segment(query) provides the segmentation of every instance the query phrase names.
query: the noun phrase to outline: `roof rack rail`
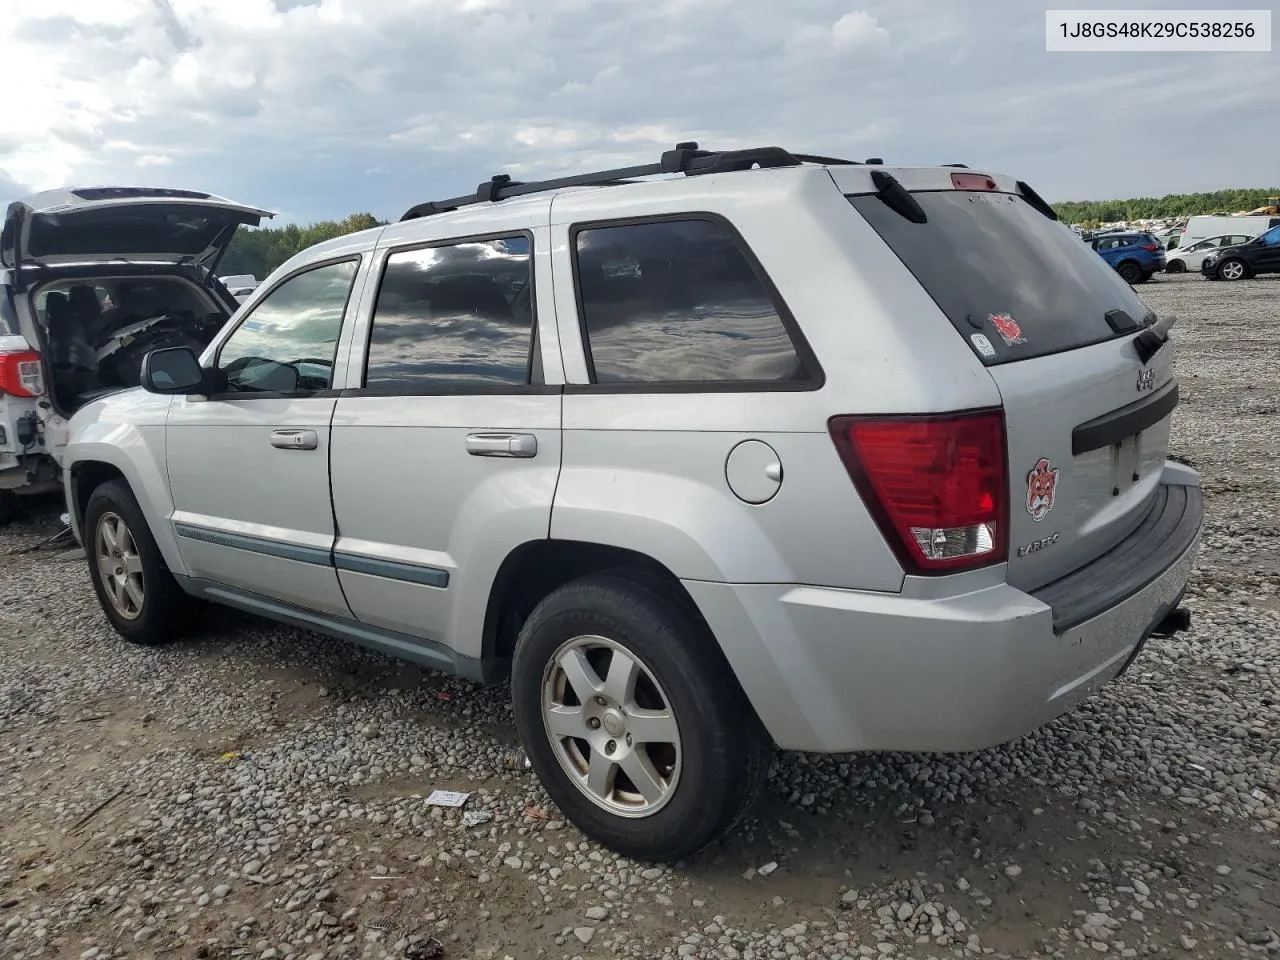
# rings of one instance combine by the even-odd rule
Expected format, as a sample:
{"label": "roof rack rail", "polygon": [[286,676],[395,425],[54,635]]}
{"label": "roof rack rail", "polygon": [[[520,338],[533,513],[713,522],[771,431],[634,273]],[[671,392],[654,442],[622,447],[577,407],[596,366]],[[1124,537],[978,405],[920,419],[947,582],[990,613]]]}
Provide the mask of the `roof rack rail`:
{"label": "roof rack rail", "polygon": [[690,176],[763,168],[792,167],[804,164],[853,165],[856,161],[806,154],[796,154],[775,146],[723,151],[703,151],[696,142],[682,142],[662,154],[658,162],[532,182],[515,181],[507,174],[496,175],[478,186],[473,193],[448,199],[419,203],[409,209],[399,220],[404,221],[456,210],[461,207],[578,186],[604,186],[630,182],[638,178],[667,174],[682,174]]}

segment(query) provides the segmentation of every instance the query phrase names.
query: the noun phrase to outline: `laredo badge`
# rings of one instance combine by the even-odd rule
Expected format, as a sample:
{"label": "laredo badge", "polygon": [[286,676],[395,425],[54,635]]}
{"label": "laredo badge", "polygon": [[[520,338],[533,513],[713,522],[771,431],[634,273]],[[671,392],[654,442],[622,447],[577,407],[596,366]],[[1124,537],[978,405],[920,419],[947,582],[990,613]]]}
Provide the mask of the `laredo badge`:
{"label": "laredo badge", "polygon": [[1049,458],[1040,458],[1027,477],[1026,510],[1035,522],[1041,522],[1055,506],[1056,486],[1059,475],[1059,469],[1052,466]]}
{"label": "laredo badge", "polygon": [[1021,330],[1020,326],[1014,318],[1008,312],[998,314],[990,314],[988,318],[1007,346],[1011,346],[1028,343]]}

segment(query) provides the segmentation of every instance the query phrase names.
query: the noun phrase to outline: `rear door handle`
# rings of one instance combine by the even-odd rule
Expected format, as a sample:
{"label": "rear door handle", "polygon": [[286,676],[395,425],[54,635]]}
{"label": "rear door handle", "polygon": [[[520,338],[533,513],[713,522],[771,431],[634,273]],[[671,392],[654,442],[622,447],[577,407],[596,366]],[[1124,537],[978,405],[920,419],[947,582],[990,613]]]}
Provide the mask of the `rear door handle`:
{"label": "rear door handle", "polygon": [[280,429],[271,431],[270,440],[272,446],[280,449],[301,450],[315,450],[318,446],[318,435],[315,430],[305,429]]}
{"label": "rear door handle", "polygon": [[467,452],[474,456],[517,458],[530,458],[535,456],[537,452],[536,435],[521,433],[474,433],[467,435],[465,443]]}

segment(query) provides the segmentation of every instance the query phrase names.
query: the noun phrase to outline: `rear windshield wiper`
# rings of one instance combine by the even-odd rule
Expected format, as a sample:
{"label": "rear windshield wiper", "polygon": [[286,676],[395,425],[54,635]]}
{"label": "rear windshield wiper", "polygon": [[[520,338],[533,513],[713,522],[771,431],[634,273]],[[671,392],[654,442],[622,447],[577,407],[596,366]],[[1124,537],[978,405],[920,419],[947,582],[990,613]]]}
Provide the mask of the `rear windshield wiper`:
{"label": "rear windshield wiper", "polygon": [[906,188],[892,175],[882,170],[873,170],[870,175],[880,200],[900,215],[914,223],[927,223],[927,218],[925,211]]}
{"label": "rear windshield wiper", "polygon": [[1168,341],[1171,329],[1177,319],[1176,315],[1169,314],[1159,318],[1152,324],[1142,331],[1133,341],[1135,349],[1141,362],[1145,366],[1159,351]]}

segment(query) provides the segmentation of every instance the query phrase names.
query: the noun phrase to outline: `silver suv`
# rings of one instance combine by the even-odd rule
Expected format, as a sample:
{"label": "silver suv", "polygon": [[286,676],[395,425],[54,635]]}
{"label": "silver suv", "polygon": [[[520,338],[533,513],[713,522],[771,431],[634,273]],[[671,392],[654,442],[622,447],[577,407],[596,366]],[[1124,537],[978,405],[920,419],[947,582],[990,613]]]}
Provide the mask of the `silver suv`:
{"label": "silver suv", "polygon": [[672,860],[697,850],[736,824],[767,774],[771,746],[804,751],[969,751],[1016,738],[1057,716],[1127,668],[1151,633],[1186,626],[1180,604],[1200,535],[1204,504],[1196,473],[1165,459],[1176,396],[1168,329],[1024,182],[954,167],[898,167],[795,155],[777,148],[714,153],[683,143],[654,164],[532,184],[494,178],[471,195],[413,207],[399,223],[323,243],[294,257],[260,286],[200,355],[181,346],[148,353],[139,388],[94,401],[75,414],[64,456],[67,495],[105,614],[126,639],[151,645],[173,637],[192,597],[228,604],[484,682],[510,678],[516,720],[533,767],[556,803],[586,834],[629,856]]}

